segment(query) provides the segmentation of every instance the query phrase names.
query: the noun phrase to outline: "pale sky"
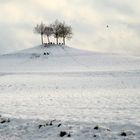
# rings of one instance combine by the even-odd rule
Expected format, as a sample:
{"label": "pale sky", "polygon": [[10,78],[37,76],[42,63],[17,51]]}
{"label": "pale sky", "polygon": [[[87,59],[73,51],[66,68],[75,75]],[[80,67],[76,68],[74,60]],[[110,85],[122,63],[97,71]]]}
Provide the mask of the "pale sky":
{"label": "pale sky", "polygon": [[[42,21],[46,24],[50,24],[56,19],[64,21],[72,26],[74,35],[72,39],[66,43],[72,47],[79,48],[87,50],[106,52],[121,53],[140,54],[140,0],[78,0],[0,0],[0,53],[2,53],[13,50],[19,50],[36,46],[40,44],[40,36],[33,33],[33,29],[36,25]],[[109,28],[106,27],[108,24]],[[47,41],[47,38],[44,39]]]}

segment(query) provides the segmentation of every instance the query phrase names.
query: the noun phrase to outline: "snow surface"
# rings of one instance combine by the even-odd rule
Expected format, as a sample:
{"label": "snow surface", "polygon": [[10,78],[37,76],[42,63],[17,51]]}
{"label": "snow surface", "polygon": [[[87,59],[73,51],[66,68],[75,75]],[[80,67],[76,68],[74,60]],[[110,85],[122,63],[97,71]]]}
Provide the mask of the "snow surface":
{"label": "snow surface", "polygon": [[[140,68],[140,57],[130,56],[125,56],[113,54],[98,53],[80,50],[64,46],[57,46],[55,45],[44,48],[40,46],[25,50],[16,53],[3,55],[0,56],[0,136],[0,140],[57,140],[61,139],[72,140],[89,140],[93,139],[98,140],[140,140]],[[59,135],[61,131],[65,131],[67,133],[64,137],[60,137]],[[4,119],[5,123],[1,123]],[[44,55],[44,52],[49,54]]]}

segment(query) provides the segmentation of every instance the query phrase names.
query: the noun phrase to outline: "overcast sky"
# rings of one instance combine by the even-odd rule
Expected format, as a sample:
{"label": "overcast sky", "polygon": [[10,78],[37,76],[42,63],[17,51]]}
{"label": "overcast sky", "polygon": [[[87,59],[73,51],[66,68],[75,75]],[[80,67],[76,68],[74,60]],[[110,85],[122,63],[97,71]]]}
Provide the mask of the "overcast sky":
{"label": "overcast sky", "polygon": [[[140,0],[79,0],[0,0],[0,52],[2,53],[8,51],[27,48],[35,46],[40,44],[40,36],[33,33],[34,26],[42,21],[46,24],[50,24],[52,22],[56,19],[63,20],[67,23],[71,25],[73,28],[74,35],[72,40],[67,42],[71,47],[73,47],[97,51],[107,52],[140,54]],[[109,28],[106,28],[108,24]],[[46,42],[48,40],[45,38]]]}

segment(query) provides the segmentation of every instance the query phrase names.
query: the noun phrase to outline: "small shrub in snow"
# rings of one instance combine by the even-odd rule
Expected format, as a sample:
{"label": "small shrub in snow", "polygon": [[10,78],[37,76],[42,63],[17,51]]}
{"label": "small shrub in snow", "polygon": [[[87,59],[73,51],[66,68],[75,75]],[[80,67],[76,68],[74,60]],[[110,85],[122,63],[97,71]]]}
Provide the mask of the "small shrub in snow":
{"label": "small shrub in snow", "polygon": [[61,131],[59,135],[61,137],[65,137],[63,136],[67,135],[67,132],[63,131]]}
{"label": "small shrub in snow", "polygon": [[61,124],[58,124],[58,128],[59,127],[63,124],[59,123]]}
{"label": "small shrub in snow", "polygon": [[99,130],[99,126],[98,125],[94,127],[95,130]]}
{"label": "small shrub in snow", "polygon": [[47,52],[48,53],[45,52],[44,51],[43,55],[49,55],[51,53]]}
{"label": "small shrub in snow", "polygon": [[48,123],[43,124],[39,124],[38,127],[39,129],[43,127],[50,126],[52,126],[54,121],[57,121],[55,120],[51,120],[53,121],[49,121]]}
{"label": "small shrub in snow", "polygon": [[120,132],[122,133],[119,135],[123,136],[127,136],[128,135],[124,132]]}
{"label": "small shrub in snow", "polygon": [[97,135],[93,135],[93,137],[97,137]]}
{"label": "small shrub in snow", "polygon": [[38,125],[39,130],[43,125]]}
{"label": "small shrub in snow", "polygon": [[52,126],[53,125],[52,122],[52,120],[49,125]]}
{"label": "small shrub in snow", "polygon": [[67,137],[71,137],[71,136],[70,132],[67,136]]}
{"label": "small shrub in snow", "polygon": [[94,134],[93,137],[96,138],[100,138],[100,134]]}

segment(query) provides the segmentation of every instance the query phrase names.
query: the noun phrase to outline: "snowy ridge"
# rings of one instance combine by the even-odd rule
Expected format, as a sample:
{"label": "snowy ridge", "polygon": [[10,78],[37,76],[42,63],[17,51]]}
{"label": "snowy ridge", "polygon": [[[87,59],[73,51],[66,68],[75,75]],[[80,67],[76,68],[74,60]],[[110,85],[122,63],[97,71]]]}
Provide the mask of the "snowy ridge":
{"label": "snowy ridge", "polygon": [[[4,55],[0,57],[0,63],[1,65],[0,72],[52,72],[60,72],[81,71],[112,71],[117,70],[121,71],[132,70],[140,70],[140,58],[138,57],[134,57],[117,55],[100,53],[97,53],[81,50],[76,49],[65,46],[57,45],[54,46],[44,47],[39,46],[29,49],[24,50],[16,53]],[[46,55],[43,54],[45,53]]]}

